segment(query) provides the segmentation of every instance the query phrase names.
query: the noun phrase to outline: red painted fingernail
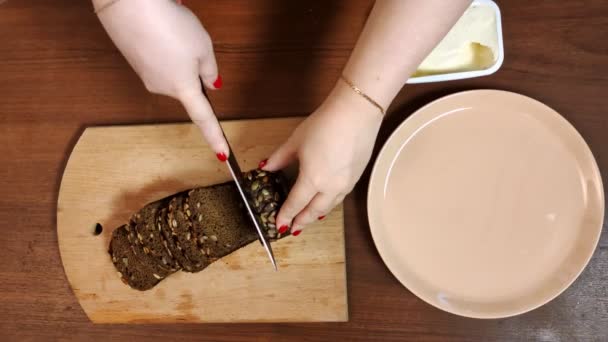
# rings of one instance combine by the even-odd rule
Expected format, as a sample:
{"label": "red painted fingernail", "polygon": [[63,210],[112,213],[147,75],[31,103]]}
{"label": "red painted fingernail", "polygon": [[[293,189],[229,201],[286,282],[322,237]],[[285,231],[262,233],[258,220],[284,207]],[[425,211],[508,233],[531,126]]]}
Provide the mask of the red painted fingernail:
{"label": "red painted fingernail", "polygon": [[321,216],[320,217],[319,215],[318,220],[322,220],[327,216],[323,215]]}
{"label": "red painted fingernail", "polygon": [[221,162],[225,162],[227,159],[227,157],[225,153],[221,152],[222,153],[217,153],[216,156]]}
{"label": "red painted fingernail", "polygon": [[266,165],[268,161],[268,159],[263,159],[265,160],[260,161],[258,167],[260,169],[262,169],[265,165],[266,167]]}
{"label": "red painted fingernail", "polygon": [[222,79],[220,75],[218,75],[217,79],[213,82],[213,86],[217,89],[220,89],[222,87],[223,83]]}
{"label": "red painted fingernail", "polygon": [[288,229],[288,226],[286,225],[284,225],[279,228],[279,232],[280,234],[284,234]]}
{"label": "red painted fingernail", "polygon": [[303,230],[297,230],[293,232],[292,235],[294,236],[298,236],[302,231]]}

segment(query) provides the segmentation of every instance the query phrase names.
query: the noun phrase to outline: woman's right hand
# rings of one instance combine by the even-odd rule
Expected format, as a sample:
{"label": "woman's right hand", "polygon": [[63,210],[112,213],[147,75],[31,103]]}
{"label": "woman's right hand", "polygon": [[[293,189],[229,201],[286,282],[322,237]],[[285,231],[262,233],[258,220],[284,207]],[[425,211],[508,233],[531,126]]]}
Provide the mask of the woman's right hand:
{"label": "woman's right hand", "polygon": [[219,89],[222,84],[214,54],[211,38],[195,15],[185,7],[173,1],[127,0],[122,0],[103,8],[109,0],[93,0],[96,9],[104,8],[97,15],[112,40],[142,80],[149,92],[170,96],[180,101],[184,106],[193,122],[199,127],[207,141],[221,160],[228,156],[229,150],[218,121],[202,91],[199,76],[208,89]]}

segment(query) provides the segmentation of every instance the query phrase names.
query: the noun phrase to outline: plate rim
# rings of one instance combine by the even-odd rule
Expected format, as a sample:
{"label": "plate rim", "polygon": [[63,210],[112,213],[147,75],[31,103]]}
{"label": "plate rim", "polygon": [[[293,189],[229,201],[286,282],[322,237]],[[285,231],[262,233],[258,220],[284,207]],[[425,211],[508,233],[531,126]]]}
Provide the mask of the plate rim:
{"label": "plate rim", "polygon": [[[462,91],[449,94],[438,98],[424,105],[416,110],[399,124],[386,139],[378,153],[371,171],[367,189],[366,201],[368,224],[374,245],[384,264],[390,272],[401,284],[405,288],[424,302],[440,310],[463,317],[479,319],[495,319],[512,317],[532,311],[552,301],[564,292],[577,280],[588,265],[596,250],[600,239],[604,221],[605,211],[605,192],[601,172],[594,154],[590,146],[573,124],[557,111],[546,104],[531,97],[515,92],[489,88]],[[437,102],[442,102],[455,97],[468,96],[473,93],[492,93],[507,97],[514,96],[540,105],[547,108],[550,113],[557,120],[562,122],[574,134],[576,138],[589,153],[593,173],[599,181],[600,208],[597,215],[601,217],[598,225],[595,229],[594,241],[592,241],[593,248],[586,254],[585,259],[579,270],[553,294],[530,306],[502,313],[474,314],[439,306],[408,286],[406,280],[400,278],[390,265],[377,242],[380,223],[374,223],[371,216],[372,187],[377,183],[382,175],[379,175],[379,161],[385,157],[389,143],[394,140],[399,132],[415,118],[421,115],[430,107],[435,106]]]}

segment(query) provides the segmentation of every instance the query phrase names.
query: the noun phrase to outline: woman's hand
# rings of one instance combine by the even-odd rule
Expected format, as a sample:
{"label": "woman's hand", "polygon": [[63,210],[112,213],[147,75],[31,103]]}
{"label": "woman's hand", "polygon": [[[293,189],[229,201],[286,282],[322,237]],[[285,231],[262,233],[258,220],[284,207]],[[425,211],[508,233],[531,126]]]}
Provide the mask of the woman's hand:
{"label": "woman's hand", "polygon": [[261,163],[263,170],[273,171],[283,168],[295,160],[299,160],[299,174],[297,180],[277,217],[277,225],[282,234],[291,227],[292,234],[297,236],[305,225],[321,218],[344,199],[347,194],[351,191],[363,172],[370,158],[382,118],[379,110],[340,80],[330,95],[318,109],[299,125],[292,135],[268,160]]}
{"label": "woman's hand", "polygon": [[[382,118],[379,109],[363,97],[356,93],[341,80],[324,103],[296,129],[292,137],[271,156],[264,168],[271,171],[283,168],[295,159],[300,161],[299,176],[276,220],[280,233],[285,232],[290,224],[293,235],[298,235],[303,226],[326,214],[350,192],[361,175],[370,157]],[[386,109],[406,81],[425,57],[445,35],[469,5],[472,0],[455,0],[451,1],[435,0],[420,1],[412,0],[384,0],[376,3],[342,73],[380,107]]]}
{"label": "woman's hand", "polygon": [[112,40],[143,81],[149,92],[170,96],[181,101],[194,123],[199,127],[207,141],[220,158],[225,158],[228,154],[228,148],[218,122],[206,98],[203,96],[199,76],[208,89],[219,89],[223,83],[219,76],[211,39],[195,15],[185,7],[173,1],[125,0],[116,2],[103,9],[108,0],[93,0],[96,9],[103,8],[98,14],[100,20]]}

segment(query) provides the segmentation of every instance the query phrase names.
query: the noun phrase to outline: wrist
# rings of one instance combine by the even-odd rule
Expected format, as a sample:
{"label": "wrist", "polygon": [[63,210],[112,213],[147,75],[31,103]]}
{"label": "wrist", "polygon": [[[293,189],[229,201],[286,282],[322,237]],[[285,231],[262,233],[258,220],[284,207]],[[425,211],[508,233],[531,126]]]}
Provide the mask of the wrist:
{"label": "wrist", "polygon": [[357,94],[366,100],[371,104],[377,108],[384,117],[386,111],[385,110],[383,106],[381,105],[371,97],[368,95],[343,75],[342,75],[340,79],[342,81],[346,84]]}
{"label": "wrist", "polygon": [[92,2],[95,12],[97,12],[110,4],[116,0],[92,0]]}
{"label": "wrist", "polygon": [[338,106],[341,110],[345,110],[352,113],[357,113],[357,115],[364,115],[378,119],[380,122],[384,116],[384,109],[377,103],[373,99],[369,99],[364,96],[363,90],[361,90],[362,94],[356,91],[346,82],[342,79],[339,79],[334,86],[334,87],[324,102],[324,104],[332,106]]}
{"label": "wrist", "polygon": [[120,1],[121,0],[92,0],[93,7],[96,14],[98,14],[105,10],[106,8],[110,7],[116,3]]}

